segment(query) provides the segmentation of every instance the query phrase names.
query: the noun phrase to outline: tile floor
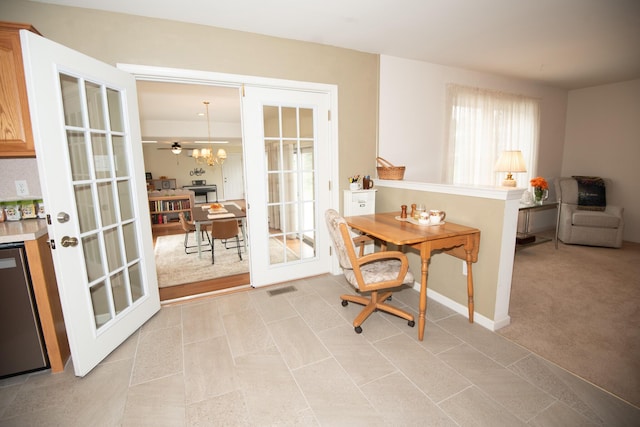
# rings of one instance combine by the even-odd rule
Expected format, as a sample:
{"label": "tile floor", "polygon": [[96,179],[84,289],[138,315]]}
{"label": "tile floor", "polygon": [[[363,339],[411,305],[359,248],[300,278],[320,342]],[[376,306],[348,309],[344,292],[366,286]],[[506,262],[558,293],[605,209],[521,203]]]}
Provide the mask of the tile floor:
{"label": "tile floor", "polygon": [[[640,411],[482,327],[469,324],[466,319],[434,301],[429,300],[425,341],[417,342],[417,328],[409,328],[404,320],[378,312],[364,323],[362,335],[356,335],[350,323],[360,309],[355,303],[343,308],[337,296],[349,290],[342,276],[325,275],[279,286],[295,285],[296,291],[270,296],[266,289],[252,290],[163,307],[160,312],[83,379],[75,377],[70,366],[60,375],[45,372],[0,380],[0,426],[395,426],[638,426]],[[393,295],[394,305],[417,308],[418,292],[406,289]]]}

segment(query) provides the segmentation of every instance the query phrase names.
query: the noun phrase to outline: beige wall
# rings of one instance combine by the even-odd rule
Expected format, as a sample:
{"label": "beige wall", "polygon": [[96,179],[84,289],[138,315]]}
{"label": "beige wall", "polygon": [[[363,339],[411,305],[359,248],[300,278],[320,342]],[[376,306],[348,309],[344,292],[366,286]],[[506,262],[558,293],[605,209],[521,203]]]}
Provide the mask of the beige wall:
{"label": "beige wall", "polygon": [[[498,200],[422,191],[378,187],[376,198],[376,212],[400,211],[401,204],[423,203],[430,209],[440,209],[447,212],[446,221],[478,228],[481,232],[480,249],[477,263],[473,264],[475,312],[491,320],[498,321],[495,317],[501,247],[501,240],[504,210],[504,201]],[[467,306],[467,295],[466,278],[463,274],[463,261],[455,257],[434,253],[430,261],[428,275],[428,284],[429,288],[465,307]],[[409,248],[407,252],[412,272],[419,278],[421,268],[421,262],[418,250]]]}
{"label": "beige wall", "polygon": [[624,207],[625,228],[622,240],[640,242],[640,198],[638,194],[640,179],[640,169],[638,165],[640,158],[640,79],[631,81],[571,91],[569,97],[567,121],[562,168],[563,176],[580,175],[589,175],[607,177],[613,180],[613,186],[607,190],[607,202]]}
{"label": "beige wall", "polygon": [[125,63],[218,72],[333,84],[338,85],[339,153],[339,188],[348,187],[347,177],[355,170],[373,176],[377,130],[378,56],[350,50],[198,25],[77,8],[58,6],[19,0],[3,0],[0,4],[1,20],[31,23],[47,38],[110,64]]}

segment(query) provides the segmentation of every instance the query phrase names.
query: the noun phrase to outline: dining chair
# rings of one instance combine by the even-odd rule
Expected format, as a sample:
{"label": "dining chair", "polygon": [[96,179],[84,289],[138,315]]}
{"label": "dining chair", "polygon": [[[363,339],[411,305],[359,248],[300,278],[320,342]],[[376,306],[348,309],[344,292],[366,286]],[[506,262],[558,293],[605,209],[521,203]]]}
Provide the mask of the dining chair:
{"label": "dining chair", "polygon": [[332,239],[334,248],[345,277],[358,293],[369,293],[369,297],[359,295],[345,294],[340,296],[343,306],[347,306],[350,301],[365,306],[353,322],[355,333],[362,333],[362,324],[374,311],[381,310],[408,320],[408,325],[412,328],[415,324],[414,317],[411,313],[385,303],[392,295],[391,289],[397,288],[405,284],[414,284],[414,277],[410,271],[406,255],[399,251],[382,251],[364,255],[362,248],[356,254],[356,247],[346,222],[335,210],[330,209],[325,212],[325,220]]}
{"label": "dining chair", "polygon": [[[196,253],[198,251],[189,251],[189,249],[197,248],[199,245],[193,245],[189,246],[188,242],[190,234],[196,232],[196,227],[194,223],[186,220],[184,212],[179,212],[179,221],[185,233],[184,240],[184,249],[186,254]],[[207,242],[201,245],[203,247],[208,247],[208,249],[201,249],[204,251],[210,251],[213,246],[208,234],[206,225],[203,225],[199,228],[203,238],[206,234]]]}
{"label": "dining chair", "polygon": [[[238,224],[238,220],[231,218],[232,219],[216,220],[212,221],[211,228],[211,237],[213,242],[212,247],[212,264],[215,264],[215,248],[214,250],[215,239],[222,240],[225,248],[230,249],[237,248],[237,252],[240,260],[242,260],[241,246],[239,237],[240,231]],[[235,238],[235,246],[227,246],[227,240]]]}

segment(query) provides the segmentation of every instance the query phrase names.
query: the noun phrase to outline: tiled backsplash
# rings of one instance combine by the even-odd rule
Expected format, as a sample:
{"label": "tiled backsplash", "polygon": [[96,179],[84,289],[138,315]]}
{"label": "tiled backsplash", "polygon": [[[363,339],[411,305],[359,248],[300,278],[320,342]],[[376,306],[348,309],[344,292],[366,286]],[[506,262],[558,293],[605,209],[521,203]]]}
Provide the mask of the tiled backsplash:
{"label": "tiled backsplash", "polygon": [[[37,167],[37,162],[35,158],[24,158],[12,159],[0,158],[0,201],[7,200],[21,200],[38,199],[42,197],[42,192]],[[15,180],[24,180],[27,184],[29,192],[29,196],[17,196]]]}

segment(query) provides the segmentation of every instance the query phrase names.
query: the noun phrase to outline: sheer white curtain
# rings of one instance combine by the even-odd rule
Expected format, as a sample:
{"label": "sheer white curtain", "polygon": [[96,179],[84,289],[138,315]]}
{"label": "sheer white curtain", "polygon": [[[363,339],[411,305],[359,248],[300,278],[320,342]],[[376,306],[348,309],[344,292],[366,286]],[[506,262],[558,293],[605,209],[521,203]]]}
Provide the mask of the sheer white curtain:
{"label": "sheer white curtain", "polygon": [[534,175],[537,162],[537,151],[539,135],[539,103],[537,99],[495,91],[450,84],[447,88],[447,109],[446,162],[443,179],[446,183],[497,186],[504,178],[505,172],[494,172],[495,163],[503,150],[521,150],[527,166],[527,172],[514,174],[514,178],[518,181],[518,187],[528,187],[530,178]]}

